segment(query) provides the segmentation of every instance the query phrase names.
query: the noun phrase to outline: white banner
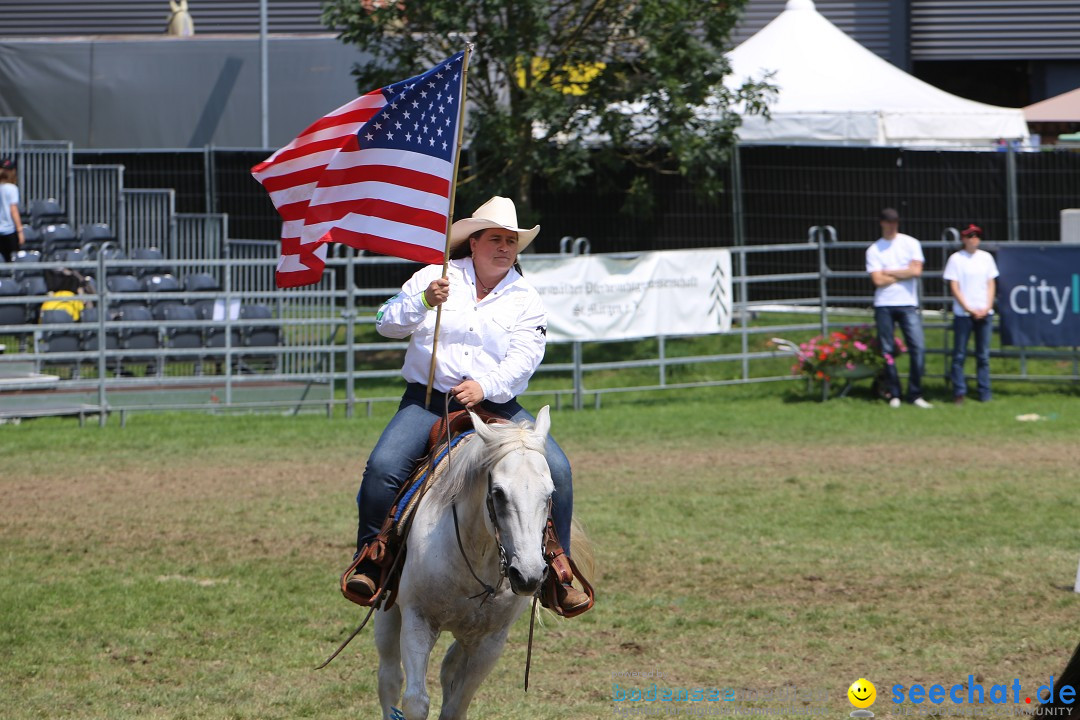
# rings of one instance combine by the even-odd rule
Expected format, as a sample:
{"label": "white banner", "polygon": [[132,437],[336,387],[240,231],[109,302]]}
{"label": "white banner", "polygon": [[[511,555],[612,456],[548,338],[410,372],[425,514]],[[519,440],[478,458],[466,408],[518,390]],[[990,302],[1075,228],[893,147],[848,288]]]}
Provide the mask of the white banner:
{"label": "white banner", "polygon": [[729,331],[731,326],[731,255],[725,248],[648,252],[629,259],[602,255],[547,257],[526,254],[519,257],[527,280],[539,290],[548,315],[547,337],[552,341],[583,341],[639,338],[643,337],[716,334]]}

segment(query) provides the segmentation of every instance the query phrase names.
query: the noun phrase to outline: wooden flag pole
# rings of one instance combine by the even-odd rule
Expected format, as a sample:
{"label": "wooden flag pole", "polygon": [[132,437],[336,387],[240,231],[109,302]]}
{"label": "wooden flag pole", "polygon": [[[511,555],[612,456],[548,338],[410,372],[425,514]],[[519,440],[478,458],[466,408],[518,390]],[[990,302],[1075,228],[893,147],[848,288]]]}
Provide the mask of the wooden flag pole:
{"label": "wooden flag pole", "polygon": [[[450,186],[449,209],[447,217],[446,234],[442,272],[442,279],[446,279],[448,275],[448,266],[450,251],[450,244],[456,194],[456,185],[465,120],[466,92],[468,66],[474,43],[467,43],[464,53],[461,73],[462,77],[458,124],[458,134],[453,166],[452,181]],[[428,380],[425,397],[425,409],[430,405],[433,384],[436,370],[436,357],[443,305],[439,304],[437,310]]]}

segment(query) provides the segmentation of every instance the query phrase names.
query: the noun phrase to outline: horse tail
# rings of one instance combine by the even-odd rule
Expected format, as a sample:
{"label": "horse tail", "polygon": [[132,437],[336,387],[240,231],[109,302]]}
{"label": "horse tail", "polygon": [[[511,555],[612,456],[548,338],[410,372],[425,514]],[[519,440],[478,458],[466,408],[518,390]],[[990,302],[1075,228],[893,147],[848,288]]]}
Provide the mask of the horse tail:
{"label": "horse tail", "polygon": [[1060,692],[1063,687],[1069,686],[1075,689],[1080,688],[1080,645],[1078,645],[1071,658],[1054,685],[1053,696],[1048,703],[1039,705],[1034,714],[1037,717],[1080,717],[1080,713],[1077,712],[1075,699],[1065,704],[1060,697]]}
{"label": "horse tail", "polygon": [[592,582],[595,577],[596,564],[593,544],[580,520],[574,516],[571,523],[571,554],[580,571]]}

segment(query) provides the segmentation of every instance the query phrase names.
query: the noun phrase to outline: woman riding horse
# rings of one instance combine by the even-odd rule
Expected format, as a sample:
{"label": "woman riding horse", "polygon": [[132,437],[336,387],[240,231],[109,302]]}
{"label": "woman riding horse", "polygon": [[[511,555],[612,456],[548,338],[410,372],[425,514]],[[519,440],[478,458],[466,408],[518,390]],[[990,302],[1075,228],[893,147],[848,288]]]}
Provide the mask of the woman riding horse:
{"label": "woman riding horse", "polygon": [[[433,265],[418,270],[397,295],[386,302],[377,313],[376,328],[381,335],[394,339],[410,338],[402,372],[408,385],[397,411],[368,458],[357,500],[359,508],[357,555],[376,537],[397,493],[424,454],[431,427],[443,414],[448,396],[450,411],[481,408],[510,421],[535,420],[517,401],[544,356],[546,341],[546,315],[538,292],[522,276],[516,257],[539,233],[539,225],[528,230],[517,227],[517,212],[512,200],[496,196],[477,209],[472,217],[454,222],[451,231],[451,257],[446,278],[441,278],[441,266]],[[570,551],[570,533],[573,499],[571,469],[565,454],[549,435],[545,453],[555,489],[552,500],[553,527],[567,555]],[[372,597],[378,591],[379,567],[365,559],[346,582],[347,595],[358,602]],[[559,607],[569,616],[589,604],[589,596],[563,581],[555,588]],[[424,400],[431,358],[436,314],[433,310],[442,304],[443,309],[431,403],[425,407]],[[566,578],[569,572],[563,564],[557,577]]]}

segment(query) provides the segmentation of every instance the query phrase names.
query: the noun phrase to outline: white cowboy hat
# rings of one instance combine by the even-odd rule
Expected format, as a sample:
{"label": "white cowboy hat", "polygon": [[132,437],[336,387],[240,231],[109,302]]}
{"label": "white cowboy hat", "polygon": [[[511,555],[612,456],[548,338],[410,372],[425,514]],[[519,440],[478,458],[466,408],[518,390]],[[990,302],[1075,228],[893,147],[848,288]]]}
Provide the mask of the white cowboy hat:
{"label": "white cowboy hat", "polygon": [[518,252],[523,251],[539,233],[539,224],[528,230],[518,227],[516,208],[512,199],[499,196],[494,196],[478,208],[471,217],[459,220],[452,225],[450,240],[451,249],[458,246],[474,233],[488,228],[501,228],[518,233]]}

